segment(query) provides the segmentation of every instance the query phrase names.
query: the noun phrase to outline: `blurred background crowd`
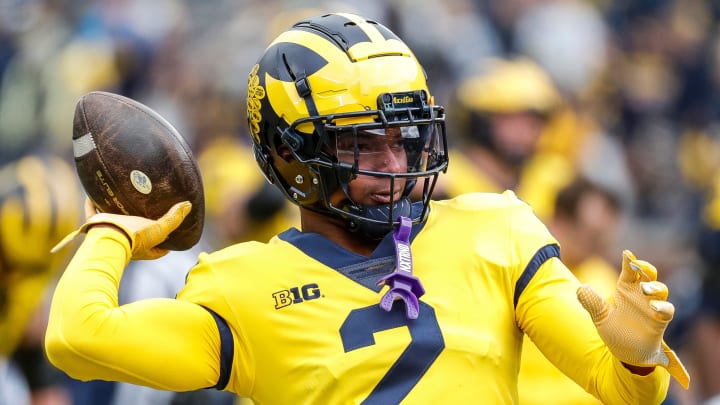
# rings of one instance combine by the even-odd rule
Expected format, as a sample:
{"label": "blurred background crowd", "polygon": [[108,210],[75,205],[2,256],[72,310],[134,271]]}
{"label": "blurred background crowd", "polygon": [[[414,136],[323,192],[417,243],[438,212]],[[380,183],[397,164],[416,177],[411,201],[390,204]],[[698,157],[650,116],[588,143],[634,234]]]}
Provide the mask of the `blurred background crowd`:
{"label": "blurred background crowd", "polygon": [[[666,404],[703,404],[720,403],[720,271],[720,2],[697,0],[385,0],[311,1],[293,0],[0,0],[0,261],[0,360],[0,378],[23,382],[33,395],[23,394],[23,383],[0,386],[0,404],[105,404],[234,403],[237,399],[207,392],[181,396],[113,384],[76,382],[45,365],[40,348],[48,292],[63,266],[45,256],[60,226],[47,217],[49,232],[26,232],[28,223],[17,223],[30,189],[55,205],[64,200],[67,218],[79,218],[81,188],[67,171],[72,171],[72,119],[77,98],[92,90],[121,93],[147,104],[169,120],[189,142],[199,162],[205,185],[207,211],[204,238],[195,250],[213,250],[238,240],[263,240],[295,223],[295,211],[264,181],[248,149],[244,106],[248,72],[271,39],[297,19],[329,11],[352,11],[385,24],[408,43],[426,69],[436,102],[446,106],[451,153],[450,168],[439,184],[438,196],[464,192],[513,190],[533,206],[561,241],[563,258],[580,279],[601,284],[598,268],[619,269],[622,248],[658,266],[659,278],[668,284],[677,313],[665,338],[687,364],[692,380],[689,392],[672,383]],[[151,296],[174,296],[194,258],[194,252],[174,252],[158,262],[132,264],[120,290],[125,301]],[[521,380],[521,387],[538,393],[549,384]],[[42,191],[40,183],[63,190],[61,198]],[[20,280],[40,277],[22,292]],[[25,258],[19,250],[34,250],[36,257]]]}

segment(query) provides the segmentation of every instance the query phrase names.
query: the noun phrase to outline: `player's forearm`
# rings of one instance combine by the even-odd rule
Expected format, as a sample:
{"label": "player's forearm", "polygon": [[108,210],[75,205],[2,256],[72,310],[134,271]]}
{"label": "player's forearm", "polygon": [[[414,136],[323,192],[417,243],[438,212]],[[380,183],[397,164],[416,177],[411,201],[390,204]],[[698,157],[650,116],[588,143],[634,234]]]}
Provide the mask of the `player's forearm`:
{"label": "player's forearm", "polygon": [[76,378],[83,379],[82,372],[88,369],[85,363],[90,361],[88,352],[93,350],[99,333],[103,333],[106,328],[106,321],[118,304],[118,289],[121,276],[130,256],[129,245],[125,236],[117,231],[94,229],[89,232],[62,276],[53,295],[45,344],[49,358],[54,365]]}

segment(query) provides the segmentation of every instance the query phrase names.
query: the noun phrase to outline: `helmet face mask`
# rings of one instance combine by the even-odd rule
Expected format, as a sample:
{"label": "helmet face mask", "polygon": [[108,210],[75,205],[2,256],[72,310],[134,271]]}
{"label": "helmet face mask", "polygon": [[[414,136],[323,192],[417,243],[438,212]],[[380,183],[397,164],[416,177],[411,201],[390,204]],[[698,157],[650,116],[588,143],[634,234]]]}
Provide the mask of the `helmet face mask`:
{"label": "helmet face mask", "polygon": [[[405,44],[379,24],[349,14],[332,14],[311,19],[311,23],[301,22],[281,35],[271,45],[250,74],[248,90],[248,116],[257,161],[269,181],[281,189],[289,200],[303,207],[341,218],[351,230],[358,230],[371,237],[383,237],[398,222],[398,216],[407,216],[417,223],[427,216],[430,197],[437,177],[447,166],[447,155],[444,108],[432,104],[422,68]],[[387,201],[368,203],[351,198],[351,182],[370,179],[388,192]],[[411,204],[408,196],[419,180],[423,187],[423,198],[416,204]],[[393,161],[393,167],[386,164],[388,159]]]}

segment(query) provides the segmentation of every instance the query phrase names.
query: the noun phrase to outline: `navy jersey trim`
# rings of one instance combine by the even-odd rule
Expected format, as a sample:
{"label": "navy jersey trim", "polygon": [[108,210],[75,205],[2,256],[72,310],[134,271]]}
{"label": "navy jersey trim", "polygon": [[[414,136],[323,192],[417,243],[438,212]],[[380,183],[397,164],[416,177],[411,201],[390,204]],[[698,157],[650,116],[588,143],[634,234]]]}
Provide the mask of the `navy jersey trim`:
{"label": "navy jersey trim", "polygon": [[[369,260],[383,259],[389,256],[394,258],[395,254],[393,238],[392,232],[389,232],[381,241],[370,257],[367,257],[350,252],[337,244],[321,235],[314,233],[305,233],[300,231],[295,228],[291,228],[277,235],[280,239],[293,245],[307,255],[329,267],[336,269],[349,267],[365,263]],[[425,222],[413,224],[411,232],[410,239],[412,241],[424,227]],[[412,217],[418,217],[423,204],[413,203],[412,208]]]}
{"label": "navy jersey trim", "polygon": [[[291,244],[308,256],[333,269],[359,284],[378,293],[383,287],[376,284],[381,277],[392,272],[395,267],[395,250],[392,231],[387,234],[368,258],[349,251],[323,236],[315,233],[305,233],[293,228],[278,235],[279,239]],[[425,226],[424,222],[413,224],[410,237],[411,242]],[[412,218],[418,218],[422,209],[422,203],[412,203]]]}
{"label": "navy jersey trim", "polygon": [[549,244],[537,251],[524,270],[520,277],[516,282],[514,296],[514,307],[516,308],[520,296],[540,267],[544,263],[552,257],[560,258],[560,252],[558,244]]}
{"label": "navy jersey trim", "polygon": [[205,308],[213,317],[217,325],[220,336],[221,345],[220,358],[220,375],[217,383],[213,388],[220,390],[224,390],[229,381],[234,357],[234,343],[232,333],[226,321],[214,311],[208,308]]}

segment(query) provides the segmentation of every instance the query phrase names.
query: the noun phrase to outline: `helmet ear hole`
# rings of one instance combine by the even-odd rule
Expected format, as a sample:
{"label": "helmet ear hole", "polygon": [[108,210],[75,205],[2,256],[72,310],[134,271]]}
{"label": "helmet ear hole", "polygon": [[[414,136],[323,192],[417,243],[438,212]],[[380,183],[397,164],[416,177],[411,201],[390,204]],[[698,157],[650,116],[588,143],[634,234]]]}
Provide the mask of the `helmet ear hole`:
{"label": "helmet ear hole", "polygon": [[284,135],[290,131],[286,130],[281,134],[277,132],[273,134],[272,139],[273,148],[277,157],[281,158],[283,160],[287,163],[294,159],[293,154],[296,150],[285,141],[289,136]]}
{"label": "helmet ear hole", "polygon": [[294,159],[292,151],[286,144],[280,144],[277,148],[277,152],[279,157],[283,159],[285,162],[289,162]]}

